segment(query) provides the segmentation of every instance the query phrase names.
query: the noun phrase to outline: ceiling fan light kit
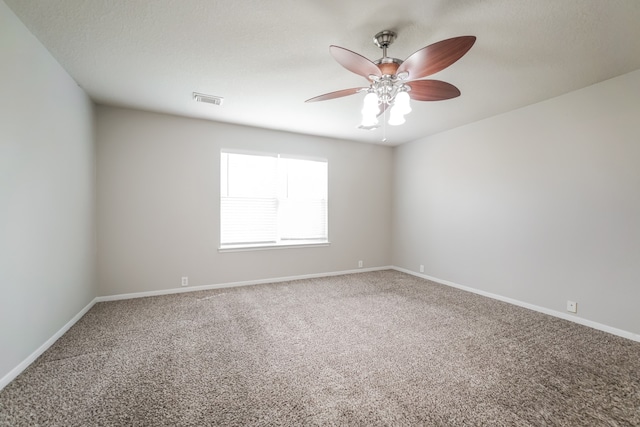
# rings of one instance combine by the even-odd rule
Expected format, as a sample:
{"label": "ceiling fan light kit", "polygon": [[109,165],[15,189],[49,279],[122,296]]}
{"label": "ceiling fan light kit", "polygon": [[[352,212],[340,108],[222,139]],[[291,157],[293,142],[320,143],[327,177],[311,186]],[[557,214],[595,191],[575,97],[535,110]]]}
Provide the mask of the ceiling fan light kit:
{"label": "ceiling fan light kit", "polygon": [[378,118],[390,109],[388,124],[396,126],[405,123],[405,115],[411,112],[410,100],[419,101],[433,101],[450,99],[459,96],[460,92],[455,86],[443,81],[427,79],[418,80],[443,70],[465,55],[475,42],[476,36],[464,36],[443,40],[425,47],[412,54],[404,61],[387,56],[387,49],[395,40],[398,34],[388,29],[375,34],[373,41],[383,51],[382,58],[372,61],[350,50],[333,45],[330,46],[330,53],[338,63],[350,71],[366,78],[370,82],[368,87],[345,89],[321,95],[307,100],[306,102],[314,102],[338,98],[364,92],[366,93],[363,103],[361,129],[374,129],[378,127]]}

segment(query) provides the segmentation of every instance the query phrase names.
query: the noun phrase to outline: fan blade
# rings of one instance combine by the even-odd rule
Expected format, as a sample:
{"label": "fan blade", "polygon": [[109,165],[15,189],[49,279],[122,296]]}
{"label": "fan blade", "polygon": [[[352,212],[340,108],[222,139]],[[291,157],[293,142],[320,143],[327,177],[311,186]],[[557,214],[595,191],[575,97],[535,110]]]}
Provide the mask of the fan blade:
{"label": "fan blade", "polygon": [[435,80],[417,80],[405,83],[412,89],[408,92],[411,99],[418,101],[434,101],[451,99],[460,96],[460,90],[451,84],[443,81]]}
{"label": "fan blade", "polygon": [[357,93],[366,88],[350,88],[328,93],[308,99],[304,102],[311,102],[322,101],[342,97],[352,95]]}
{"label": "fan blade", "polygon": [[338,63],[348,70],[354,73],[362,76],[368,79],[370,75],[380,76],[382,75],[380,69],[373,62],[362,56],[354,52],[344,48],[332,45],[330,47],[330,53]]}
{"label": "fan blade", "polygon": [[476,40],[476,36],[462,36],[441,41],[422,48],[411,55],[401,64],[396,73],[409,72],[408,78],[414,80],[436,73],[448,67],[465,55],[468,50],[472,47]]}

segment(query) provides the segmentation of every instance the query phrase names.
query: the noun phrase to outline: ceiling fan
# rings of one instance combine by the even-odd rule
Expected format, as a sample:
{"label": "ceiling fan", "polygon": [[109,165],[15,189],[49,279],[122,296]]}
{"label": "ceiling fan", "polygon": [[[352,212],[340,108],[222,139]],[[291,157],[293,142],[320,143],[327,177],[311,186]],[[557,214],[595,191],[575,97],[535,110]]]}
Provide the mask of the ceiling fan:
{"label": "ceiling fan", "polygon": [[417,101],[436,101],[454,98],[460,95],[460,91],[453,85],[444,81],[427,79],[419,80],[447,68],[465,55],[475,42],[476,36],[463,36],[447,39],[427,46],[415,52],[404,61],[387,56],[387,49],[394,41],[397,35],[393,31],[385,30],[375,34],[373,42],[384,51],[382,57],[374,62],[350,50],[334,45],[330,45],[330,53],[338,63],[348,70],[364,77],[369,81],[369,86],[345,89],[310,98],[304,102],[322,101],[366,92],[362,112],[363,120],[359,128],[366,129],[374,129],[378,127],[378,118],[391,106],[389,125],[399,125],[405,122],[404,116],[411,111],[410,99]]}

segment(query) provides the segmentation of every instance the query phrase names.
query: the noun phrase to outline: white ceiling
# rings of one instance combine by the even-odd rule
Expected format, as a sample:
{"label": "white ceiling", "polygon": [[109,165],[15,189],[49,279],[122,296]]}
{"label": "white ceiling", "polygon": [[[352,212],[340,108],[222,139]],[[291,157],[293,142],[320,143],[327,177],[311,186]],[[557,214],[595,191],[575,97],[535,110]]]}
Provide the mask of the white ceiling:
{"label": "white ceiling", "polygon": [[[476,35],[476,44],[461,60],[430,78],[447,81],[460,88],[462,96],[443,102],[412,102],[413,110],[403,126],[386,128],[387,144],[398,144],[443,131],[572,91],[640,68],[640,1],[636,0],[299,0],[4,0],[10,8],[96,102],[226,122],[381,144],[384,130],[367,131],[358,129],[363,94],[305,105],[304,100],[330,91],[366,85],[366,80],[342,68],[328,53],[331,43],[359,53],[375,61],[382,53],[372,42],[373,35],[386,28],[398,32],[398,38],[388,51],[389,56],[404,59],[420,48],[443,39],[464,35]],[[193,102],[193,91],[225,97],[223,107]]]}

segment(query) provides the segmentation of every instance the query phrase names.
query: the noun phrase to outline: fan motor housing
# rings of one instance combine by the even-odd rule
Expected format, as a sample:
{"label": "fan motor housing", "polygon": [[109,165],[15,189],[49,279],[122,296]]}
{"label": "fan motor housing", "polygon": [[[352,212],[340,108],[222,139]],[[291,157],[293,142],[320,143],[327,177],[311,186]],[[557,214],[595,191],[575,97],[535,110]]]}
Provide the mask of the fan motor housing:
{"label": "fan motor housing", "polygon": [[381,59],[374,62],[378,67],[383,75],[395,75],[398,68],[403,61],[399,60],[400,59],[386,57]]}

